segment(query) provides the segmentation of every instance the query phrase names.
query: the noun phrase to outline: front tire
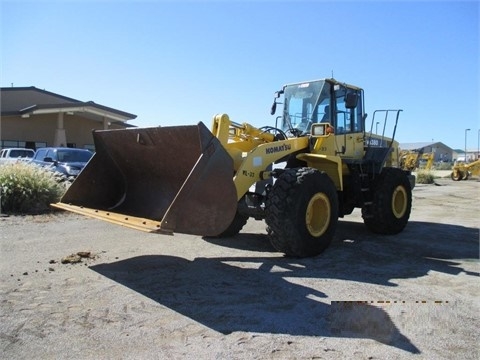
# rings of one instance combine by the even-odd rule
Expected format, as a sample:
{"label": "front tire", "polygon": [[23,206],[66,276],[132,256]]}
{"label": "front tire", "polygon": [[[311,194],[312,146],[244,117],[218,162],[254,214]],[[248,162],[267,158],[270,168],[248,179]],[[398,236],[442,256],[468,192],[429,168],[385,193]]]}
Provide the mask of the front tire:
{"label": "front tire", "polygon": [[454,170],[451,174],[451,179],[454,181],[458,181],[463,179],[463,175],[462,171],[458,170]]}
{"label": "front tire", "polygon": [[410,183],[408,178],[401,169],[393,168],[384,168],[374,185],[372,191],[374,192],[373,199],[373,203],[368,212],[362,209],[362,214],[364,222],[368,229],[375,233],[389,235],[396,234],[402,231],[407,224],[411,210],[412,200],[412,192]]}
{"label": "front tire", "polygon": [[241,214],[237,211],[234,218],[228,228],[226,229],[221,233],[215,236],[217,238],[221,238],[232,237],[236,235],[241,231],[243,227],[247,222],[249,217]]}
{"label": "front tire", "polygon": [[265,207],[267,230],[271,244],[279,251],[293,257],[305,257],[316,256],[325,250],[331,242],[335,232],[338,219],[338,198],[335,186],[327,174],[312,168],[302,167],[291,169],[286,169],[277,180],[268,194]]}

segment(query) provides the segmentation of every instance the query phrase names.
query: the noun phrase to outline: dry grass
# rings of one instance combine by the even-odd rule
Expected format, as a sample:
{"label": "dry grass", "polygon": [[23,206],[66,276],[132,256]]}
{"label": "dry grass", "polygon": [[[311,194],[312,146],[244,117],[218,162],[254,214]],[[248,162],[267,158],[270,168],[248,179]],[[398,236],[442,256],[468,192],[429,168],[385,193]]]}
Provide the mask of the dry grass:
{"label": "dry grass", "polygon": [[417,172],[416,177],[416,182],[419,184],[433,184],[434,182],[434,176],[433,172],[426,170],[421,170]]}
{"label": "dry grass", "polygon": [[58,176],[53,172],[29,163],[19,162],[0,166],[0,181],[1,211],[8,213],[39,213],[44,212],[49,209],[49,204],[53,202],[57,202],[66,190],[65,184],[58,182]]}

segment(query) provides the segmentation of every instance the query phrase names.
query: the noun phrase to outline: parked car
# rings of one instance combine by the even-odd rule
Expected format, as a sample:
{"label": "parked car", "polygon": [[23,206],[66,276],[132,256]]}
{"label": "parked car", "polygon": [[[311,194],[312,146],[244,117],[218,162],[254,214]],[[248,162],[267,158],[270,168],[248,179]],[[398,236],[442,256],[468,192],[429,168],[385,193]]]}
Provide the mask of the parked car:
{"label": "parked car", "polygon": [[0,164],[2,164],[20,161],[29,161],[34,157],[35,151],[31,149],[25,148],[5,148],[7,149],[2,149],[0,152]]}
{"label": "parked car", "polygon": [[58,147],[50,147],[46,148],[41,148],[37,150],[32,160],[32,163],[49,168],[62,174],[68,177],[76,177],[84,167],[93,155],[93,152],[85,149]]}

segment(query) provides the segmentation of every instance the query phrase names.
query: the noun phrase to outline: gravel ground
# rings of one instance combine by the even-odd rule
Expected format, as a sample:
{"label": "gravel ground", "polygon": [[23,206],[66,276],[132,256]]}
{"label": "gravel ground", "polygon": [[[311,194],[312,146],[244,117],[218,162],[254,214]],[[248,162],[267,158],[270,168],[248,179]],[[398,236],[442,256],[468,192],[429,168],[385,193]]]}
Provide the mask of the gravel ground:
{"label": "gravel ground", "polygon": [[[0,357],[6,359],[329,359],[479,359],[479,208],[480,182],[476,180],[454,182],[449,179],[438,179],[436,185],[419,185],[413,190],[414,201],[410,224],[400,235],[386,237],[371,234],[364,227],[359,210],[341,220],[333,243],[321,256],[308,259],[286,258],[272,249],[266,236],[263,222],[251,220],[236,238],[218,240],[186,235],[165,236],[145,233],[63,212],[37,216],[13,216],[0,218],[1,279],[0,284]],[[65,264],[61,260],[80,251],[83,257],[73,257]]]}

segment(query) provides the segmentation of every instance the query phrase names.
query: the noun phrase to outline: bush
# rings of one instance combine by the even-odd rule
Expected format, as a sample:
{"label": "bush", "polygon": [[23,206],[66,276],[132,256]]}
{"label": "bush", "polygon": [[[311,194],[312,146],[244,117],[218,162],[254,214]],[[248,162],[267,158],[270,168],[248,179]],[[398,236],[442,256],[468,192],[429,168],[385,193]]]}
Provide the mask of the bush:
{"label": "bush", "polygon": [[421,184],[433,184],[434,182],[434,176],[432,172],[427,170],[419,170],[416,174],[416,183]]}
{"label": "bush", "polygon": [[435,163],[434,168],[435,166],[435,170],[451,170],[453,165],[453,163],[447,162],[438,162],[440,163]]}
{"label": "bush", "polygon": [[1,210],[8,213],[38,213],[43,212],[49,209],[49,203],[58,202],[60,198],[66,190],[66,183],[59,183],[57,175],[53,172],[28,163],[18,162],[19,163],[8,164],[0,166],[0,170]]}

